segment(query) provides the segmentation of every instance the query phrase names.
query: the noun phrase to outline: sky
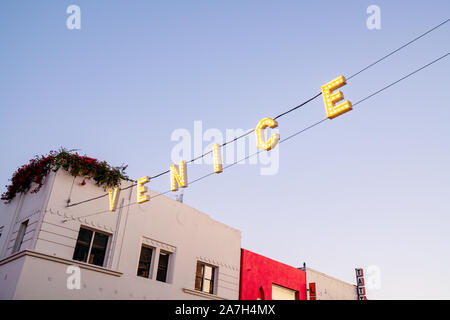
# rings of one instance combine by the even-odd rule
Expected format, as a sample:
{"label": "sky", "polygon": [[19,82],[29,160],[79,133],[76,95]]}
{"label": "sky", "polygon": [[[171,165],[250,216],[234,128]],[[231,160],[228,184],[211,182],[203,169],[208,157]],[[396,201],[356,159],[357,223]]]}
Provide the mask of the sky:
{"label": "sky", "polygon": [[[341,75],[349,76],[450,17],[450,1],[345,1],[111,1],[93,0],[28,1],[1,1],[0,8],[0,145],[3,155],[0,161],[0,183],[3,192],[15,170],[34,156],[64,147],[115,165],[128,164],[127,174],[134,179],[168,170],[175,142],[170,139],[176,129],[185,129],[194,134],[194,121],[202,121],[203,130],[252,129],[263,117],[272,117],[314,96],[322,85]],[[188,186],[184,191],[185,203],[242,232],[242,247],[296,267],[303,265],[355,284],[355,268],[373,266],[379,270],[379,288],[368,290],[368,299],[450,299],[450,231],[450,125],[449,57],[448,57],[357,106],[350,112],[321,124],[279,145],[279,171],[272,175],[260,175],[261,164],[240,164]],[[347,100],[355,102],[450,51],[450,22],[349,81],[341,90]],[[323,99],[319,98],[278,120],[281,139],[326,117]],[[81,9],[81,29],[68,29],[66,8],[74,3]],[[381,29],[369,30],[366,25],[368,5],[380,7]],[[187,167],[190,181],[212,170],[211,165],[195,164]],[[150,182],[149,187],[159,193],[169,189],[169,179],[167,175]]]}

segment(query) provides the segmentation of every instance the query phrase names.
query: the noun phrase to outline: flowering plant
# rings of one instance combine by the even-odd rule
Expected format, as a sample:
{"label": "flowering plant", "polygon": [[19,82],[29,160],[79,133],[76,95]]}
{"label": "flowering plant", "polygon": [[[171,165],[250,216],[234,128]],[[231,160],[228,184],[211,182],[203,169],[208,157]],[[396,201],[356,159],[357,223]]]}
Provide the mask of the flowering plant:
{"label": "flowering plant", "polygon": [[[24,193],[29,191],[33,182],[38,185],[30,192],[35,193],[39,191],[43,184],[44,179],[52,169],[56,172],[60,167],[67,171],[74,177],[80,176],[88,179],[92,178],[98,186],[106,188],[112,188],[120,185],[121,179],[130,180],[125,174],[125,170],[127,166],[112,167],[104,161],[100,162],[96,159],[85,156],[81,156],[77,153],[63,149],[58,152],[54,151],[50,151],[49,155],[45,156],[36,156],[30,160],[28,164],[22,166],[15,172],[10,180],[11,184],[7,186],[7,191],[2,194],[1,199],[8,203],[15,197],[17,193]],[[85,184],[84,179],[82,185]]]}

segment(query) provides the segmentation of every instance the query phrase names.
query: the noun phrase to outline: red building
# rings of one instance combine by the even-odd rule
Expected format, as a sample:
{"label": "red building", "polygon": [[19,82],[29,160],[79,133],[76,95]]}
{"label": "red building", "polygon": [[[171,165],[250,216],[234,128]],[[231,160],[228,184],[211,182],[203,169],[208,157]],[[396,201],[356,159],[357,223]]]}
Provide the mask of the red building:
{"label": "red building", "polygon": [[252,252],[241,248],[240,294],[239,295],[241,300],[306,300],[306,272],[296,268]]}

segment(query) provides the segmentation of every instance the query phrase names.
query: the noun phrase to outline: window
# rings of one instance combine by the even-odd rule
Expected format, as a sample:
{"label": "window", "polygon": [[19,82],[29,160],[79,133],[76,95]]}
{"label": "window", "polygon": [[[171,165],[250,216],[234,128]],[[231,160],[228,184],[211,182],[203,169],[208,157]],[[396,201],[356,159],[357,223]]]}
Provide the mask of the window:
{"label": "window", "polygon": [[162,251],[160,251],[157,274],[156,280],[164,282],[167,282],[167,278],[168,268],[169,263],[170,253]]}
{"label": "window", "polygon": [[12,253],[18,252],[19,251],[23,241],[26,231],[28,224],[28,220],[27,220],[23,222],[22,222],[19,228],[16,238],[15,243],[13,248]]}
{"label": "window", "polygon": [[197,261],[196,276],[195,285],[195,289],[201,291],[213,294],[214,292],[214,279],[216,271],[216,267],[211,266]]}
{"label": "window", "polygon": [[137,272],[137,276],[148,278],[150,277],[150,270],[151,262],[153,251],[152,249],[148,247],[142,246],[139,260]]}
{"label": "window", "polygon": [[76,260],[100,266],[103,266],[107,250],[108,243],[109,239],[109,235],[81,227],[79,233],[73,257],[74,260]]}
{"label": "window", "polygon": [[0,228],[0,238],[1,238],[3,230],[4,227],[2,225]]}

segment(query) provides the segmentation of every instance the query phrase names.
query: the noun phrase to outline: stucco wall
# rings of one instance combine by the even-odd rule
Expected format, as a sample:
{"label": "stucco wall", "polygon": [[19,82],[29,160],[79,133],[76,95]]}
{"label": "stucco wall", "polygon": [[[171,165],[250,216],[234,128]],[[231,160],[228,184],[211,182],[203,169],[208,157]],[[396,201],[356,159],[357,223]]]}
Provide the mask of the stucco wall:
{"label": "stucco wall", "polygon": [[241,262],[241,276],[240,299],[245,300],[255,300],[259,297],[265,300],[272,300],[272,284],[274,284],[294,290],[298,292],[298,300],[306,300],[306,273],[296,268],[271,259],[244,249],[242,249]]}
{"label": "stucco wall", "polygon": [[25,194],[18,194],[10,203],[5,204],[2,200],[0,204],[0,226],[4,226],[0,242],[0,260],[12,254],[12,250],[15,243],[19,228],[21,223],[28,220],[28,224],[22,244],[20,248],[21,250],[33,248],[35,243],[36,238],[40,223],[39,222],[43,215],[53,183],[55,174],[52,171],[46,178],[39,192],[35,193],[30,192],[36,187],[36,184],[32,184],[30,191]]}
{"label": "stucco wall", "polygon": [[25,260],[25,256],[21,258],[12,260],[7,262],[3,260],[3,264],[0,260],[0,300],[13,299],[15,295],[17,284],[20,278]]}
{"label": "stucco wall", "polygon": [[[316,283],[316,300],[357,300],[357,295],[356,286],[352,284],[339,280],[327,275],[312,269],[306,268],[306,278],[308,284],[313,282]],[[308,300],[310,299],[308,291]]]}
{"label": "stucco wall", "polygon": [[[177,201],[150,191],[151,200],[143,204],[136,204],[136,186],[120,192],[118,203],[118,210],[110,213],[108,196],[72,207],[66,207],[68,198],[73,203],[105,194],[104,190],[96,186],[92,181],[86,180],[86,185],[81,185],[82,179],[70,176],[64,170],[59,170],[56,174],[52,187],[42,219],[36,223],[31,236],[35,234],[35,242],[27,248],[52,257],[57,257],[71,261],[73,256],[80,225],[110,234],[109,249],[104,268],[122,273],[120,277],[95,271],[82,269],[82,288],[78,290],[68,290],[66,286],[67,273],[67,264],[34,257],[27,257],[15,294],[15,298],[23,299],[32,298],[50,299],[54,298],[113,299],[193,299],[206,298],[186,293],[186,291],[194,290],[196,263],[202,261],[216,266],[218,270],[216,281],[216,298],[238,299],[239,283],[241,232],[212,219],[207,215]],[[157,257],[161,249],[172,253],[167,283],[156,281],[156,266],[153,264],[153,278],[149,279],[136,276],[137,267],[142,243],[154,247]],[[43,192],[40,204],[46,202],[46,196]],[[123,182],[121,188],[128,186],[131,182]]]}

